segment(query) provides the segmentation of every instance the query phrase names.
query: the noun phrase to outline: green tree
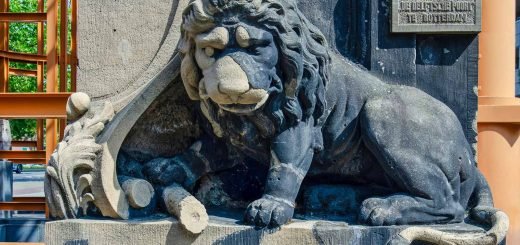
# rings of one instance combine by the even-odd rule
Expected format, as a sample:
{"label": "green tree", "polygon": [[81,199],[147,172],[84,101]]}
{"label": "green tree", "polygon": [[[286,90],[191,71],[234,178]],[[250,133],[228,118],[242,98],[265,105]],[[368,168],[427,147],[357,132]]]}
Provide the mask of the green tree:
{"label": "green tree", "polygon": [[[37,23],[9,23],[9,51],[37,54]],[[30,119],[22,119],[18,120],[10,120],[12,139],[20,139],[24,137],[34,138],[36,131],[36,120]],[[23,76],[9,76],[9,92],[36,92],[37,90],[36,78]],[[10,12],[26,13],[35,12],[37,11],[37,0],[10,0]],[[37,65],[19,62],[10,62],[10,67],[14,68],[32,70],[36,70],[36,66]]]}

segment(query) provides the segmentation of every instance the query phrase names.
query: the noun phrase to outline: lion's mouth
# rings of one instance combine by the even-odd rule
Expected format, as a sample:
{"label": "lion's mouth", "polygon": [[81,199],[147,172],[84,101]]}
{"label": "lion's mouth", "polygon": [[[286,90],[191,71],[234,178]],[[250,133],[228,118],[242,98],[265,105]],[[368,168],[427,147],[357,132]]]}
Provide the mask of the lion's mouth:
{"label": "lion's mouth", "polygon": [[238,114],[246,114],[251,113],[257,110],[263,106],[269,98],[269,94],[265,94],[265,95],[262,99],[262,100],[257,103],[253,104],[219,104],[219,107],[224,110],[227,111]]}

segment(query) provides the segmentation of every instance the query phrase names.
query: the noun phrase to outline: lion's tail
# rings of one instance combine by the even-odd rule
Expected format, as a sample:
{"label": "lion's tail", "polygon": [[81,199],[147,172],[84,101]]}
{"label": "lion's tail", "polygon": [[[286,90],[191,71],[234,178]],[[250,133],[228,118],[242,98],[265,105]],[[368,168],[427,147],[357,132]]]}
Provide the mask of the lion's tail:
{"label": "lion's tail", "polygon": [[445,232],[429,228],[417,227],[411,227],[402,231],[393,239],[388,243],[389,245],[406,244],[410,244],[414,241],[423,241],[435,244],[444,245],[491,245],[497,244],[503,241],[509,228],[509,217],[502,211],[493,207],[493,203],[490,189],[485,179],[481,173],[477,170],[478,180],[472,198],[476,199],[476,206],[470,210],[471,219],[491,225],[490,229],[484,233],[477,234],[473,233],[461,233],[463,234]]}

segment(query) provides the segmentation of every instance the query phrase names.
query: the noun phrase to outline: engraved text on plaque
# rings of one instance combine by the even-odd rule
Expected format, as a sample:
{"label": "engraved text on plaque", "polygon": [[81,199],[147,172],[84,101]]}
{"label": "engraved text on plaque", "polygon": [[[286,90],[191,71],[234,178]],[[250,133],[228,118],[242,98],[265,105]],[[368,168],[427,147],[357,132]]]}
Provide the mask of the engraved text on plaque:
{"label": "engraved text on plaque", "polygon": [[481,31],[481,0],[392,0],[392,32],[419,33],[472,33]]}

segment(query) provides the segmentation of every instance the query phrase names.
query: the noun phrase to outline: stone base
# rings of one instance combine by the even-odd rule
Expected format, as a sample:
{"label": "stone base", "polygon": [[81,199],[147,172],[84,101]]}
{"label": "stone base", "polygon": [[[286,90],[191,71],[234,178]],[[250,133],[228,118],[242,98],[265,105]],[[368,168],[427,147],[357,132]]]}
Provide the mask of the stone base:
{"label": "stone base", "polygon": [[[250,226],[243,225],[237,215],[229,214],[210,216],[210,222],[205,231],[198,235],[190,234],[182,228],[174,218],[158,217],[128,221],[100,220],[91,220],[85,219],[48,222],[45,228],[45,243],[50,245],[57,244],[64,245],[111,244],[141,244],[145,245],[160,244],[270,244],[282,245],[286,244],[290,245],[311,244],[385,244],[395,235],[408,226],[373,227],[350,225],[344,222],[296,220],[278,230],[256,229]],[[430,226],[435,229],[453,232],[470,233],[484,232],[482,228],[467,224],[452,224],[448,225]]]}

